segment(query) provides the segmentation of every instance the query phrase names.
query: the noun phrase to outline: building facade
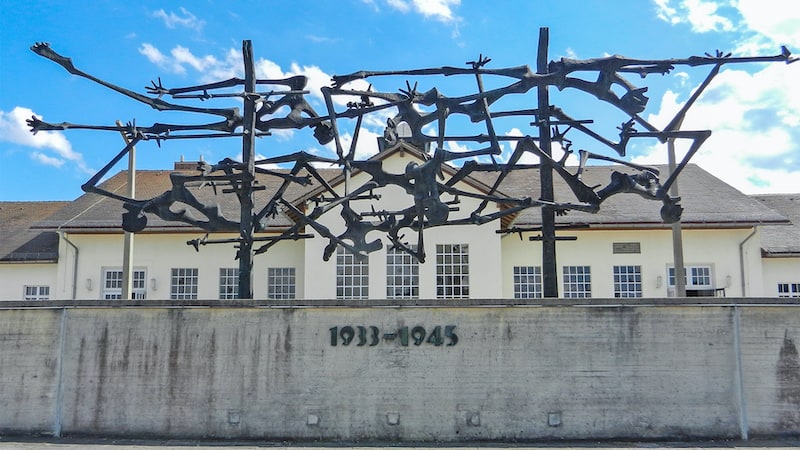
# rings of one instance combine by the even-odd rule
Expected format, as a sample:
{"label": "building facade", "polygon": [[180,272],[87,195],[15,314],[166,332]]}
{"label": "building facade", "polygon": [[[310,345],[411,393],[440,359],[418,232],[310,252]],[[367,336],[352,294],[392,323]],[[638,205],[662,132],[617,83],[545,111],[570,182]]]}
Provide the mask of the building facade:
{"label": "building facade", "polygon": [[[367,234],[367,241],[382,240],[382,248],[361,259],[340,247],[326,261],[322,258],[329,241],[308,225],[304,231],[314,238],[281,241],[253,259],[254,297],[264,299],[522,299],[542,297],[542,250],[536,229],[541,223],[538,207],[483,224],[434,227],[424,231],[425,263],[395,249],[377,232]],[[800,297],[800,195],[746,196],[696,166],[689,165],[680,179],[683,208],[682,235],[687,294],[691,296]],[[0,300],[78,299],[113,300],[122,298],[123,235],[121,202],[88,193],[71,202],[0,202],[2,240],[0,247]],[[674,296],[673,233],[669,225],[661,223],[658,210],[661,204],[632,194],[619,194],[604,202],[597,215],[576,211],[558,217],[559,235],[568,239],[557,241],[559,298],[657,298]],[[149,218],[148,228],[134,236],[132,251],[133,297],[139,299],[236,299],[239,267],[232,244],[199,246],[197,250],[186,242],[203,238],[204,232],[188,225]],[[538,198],[538,171],[513,170],[499,189],[508,196]],[[423,161],[425,156],[402,143],[376,157],[386,173],[401,174],[409,163]],[[137,198],[155,196],[169,188],[169,171],[138,171]],[[390,211],[408,207],[409,195],[398,186],[382,188],[380,205]],[[493,181],[489,174],[477,173],[458,182],[458,189],[478,194],[488,192]],[[319,187],[289,189],[286,194],[298,208],[313,208]],[[467,217],[481,200],[466,197],[442,199],[451,202],[451,217]],[[606,183],[617,166],[589,167],[583,177],[587,185]],[[277,235],[295,223],[287,211],[270,220],[264,236]],[[321,216],[319,223],[337,236],[346,230],[341,217],[335,212]],[[341,196],[347,188],[338,169],[319,170]],[[128,174],[121,172],[104,183],[104,190],[124,189]],[[356,172],[347,183],[357,187],[369,180],[368,174]],[[570,198],[567,185],[556,183],[556,198]],[[264,190],[276,189],[279,181],[263,178]],[[198,188],[198,195],[214,196],[211,187]],[[237,206],[220,200],[222,210],[235,211]],[[176,170],[194,169],[194,164],[176,163]],[[215,233],[212,238],[236,238],[236,234]],[[500,207],[490,205],[483,213],[497,212]],[[416,244],[416,235],[404,239]]]}

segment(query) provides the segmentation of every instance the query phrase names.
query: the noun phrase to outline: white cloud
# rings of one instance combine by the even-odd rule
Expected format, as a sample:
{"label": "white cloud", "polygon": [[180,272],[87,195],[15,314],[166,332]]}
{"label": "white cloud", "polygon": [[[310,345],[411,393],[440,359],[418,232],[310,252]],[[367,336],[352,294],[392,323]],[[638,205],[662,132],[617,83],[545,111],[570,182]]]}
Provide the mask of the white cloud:
{"label": "white cloud", "polygon": [[756,0],[739,0],[737,6],[746,26],[754,35],[746,39],[740,46],[739,53],[752,54],[762,49],[769,51],[776,51],[778,45],[786,45],[791,49],[800,49],[800,9],[797,9],[795,0],[776,0],[766,3]]}
{"label": "white cloud", "polygon": [[[712,135],[691,161],[698,164],[719,178],[746,193],[767,192],[797,192],[797,180],[800,175],[800,147],[797,143],[800,136],[796,129],[800,121],[800,92],[790,85],[797,76],[797,69],[780,64],[773,64],[754,74],[739,70],[724,70],[714,81],[711,86],[690,111],[682,127],[683,130],[712,130]],[[665,126],[681,106],[677,101],[678,95],[668,91],[662,99],[660,112],[647,118],[658,127]],[[642,155],[634,158],[633,162],[648,164],[667,162],[666,145],[653,145]],[[690,140],[676,141],[678,159],[686,152]]]}
{"label": "white cloud", "polygon": [[60,131],[40,131],[35,134],[32,133],[26,121],[35,115],[31,109],[18,106],[9,112],[0,111],[0,140],[27,147],[48,150],[55,154],[50,155],[40,151],[32,152],[31,158],[38,162],[49,165],[59,167],[68,161],[73,163],[83,172],[88,174],[92,171],[85,166],[82,154],[73,150],[70,143]]}
{"label": "white cloud", "polygon": [[59,168],[63,166],[65,162],[63,159],[52,157],[37,151],[34,151],[30,156],[33,160],[38,162],[43,165],[47,165]]}
{"label": "white cloud", "polygon": [[[462,0],[385,0],[385,2],[390,8],[403,13],[412,12],[423,15],[426,19],[430,18],[443,23],[450,24],[455,24],[461,20],[455,15],[454,11],[460,4]],[[365,3],[372,6],[377,11],[379,10],[374,1],[365,1]]]}
{"label": "white cloud", "polygon": [[199,31],[204,27],[205,21],[199,19],[187,9],[180,7],[180,11],[182,15],[178,15],[171,11],[168,14],[164,9],[160,9],[152,13],[152,16],[161,19],[167,27],[173,29],[179,26]]}
{"label": "white cloud", "polygon": [[149,43],[143,43],[139,49],[139,53],[143,55],[152,63],[160,66],[164,65],[167,61],[167,57],[151,44]]}
{"label": "white cloud", "polygon": [[[382,136],[363,127],[359,132],[358,140],[355,149],[355,159],[360,160],[367,159],[377,153],[378,149],[377,142],[377,138]],[[352,133],[340,131],[340,140],[345,156],[349,153],[353,138]],[[332,141],[324,146],[331,151],[333,155],[336,155],[336,150],[335,141]]]}
{"label": "white cloud", "polygon": [[420,13],[427,18],[434,18],[434,19],[444,23],[450,23],[457,20],[453,13],[453,7],[458,7],[460,4],[460,0],[412,0],[416,12]]}
{"label": "white cloud", "polygon": [[735,26],[731,19],[719,11],[721,7],[726,8],[736,5],[732,0],[726,1],[694,0],[682,0],[678,2],[667,0],[653,0],[656,7],[657,16],[661,19],[675,25],[683,23],[689,24],[694,32],[701,33],[716,31],[731,31],[735,29]]}

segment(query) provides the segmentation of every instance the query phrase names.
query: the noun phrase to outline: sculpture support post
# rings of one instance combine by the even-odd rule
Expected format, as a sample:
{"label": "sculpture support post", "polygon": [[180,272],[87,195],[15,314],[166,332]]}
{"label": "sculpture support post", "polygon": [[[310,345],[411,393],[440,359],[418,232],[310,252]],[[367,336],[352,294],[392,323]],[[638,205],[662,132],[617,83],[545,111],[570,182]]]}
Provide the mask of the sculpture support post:
{"label": "sculpture support post", "polygon": [[[675,288],[674,297],[686,297],[686,281],[684,260],[682,236],[682,229],[680,220],[676,220],[672,225],[673,254],[674,258]],[[668,160],[670,175],[675,172],[676,168],[675,141],[674,137],[667,140],[668,150]],[[679,197],[677,181],[671,186],[670,193],[673,197]]]}
{"label": "sculpture support post", "polygon": [[239,261],[238,297],[242,299],[253,299],[252,269],[254,222],[253,182],[255,178],[254,154],[255,139],[256,101],[256,80],[254,70],[254,63],[251,40],[244,40],[242,49],[245,73],[245,86],[243,124],[243,147],[242,151],[243,167],[241,183],[239,187],[240,205],[240,238],[238,255]]}
{"label": "sculpture support post", "polygon": [[[554,208],[544,205],[541,209],[542,223],[542,258],[543,296],[547,298],[558,298],[558,284],[556,260],[555,213]],[[538,114],[537,118],[539,135],[539,145],[542,152],[548,156],[552,156],[550,126],[550,111],[548,85],[544,84],[537,87],[538,99]],[[543,158],[540,173],[541,200],[550,202],[554,201],[552,166]],[[546,74],[548,69],[549,28],[541,27],[539,35],[539,42],[537,58],[537,74]]]}

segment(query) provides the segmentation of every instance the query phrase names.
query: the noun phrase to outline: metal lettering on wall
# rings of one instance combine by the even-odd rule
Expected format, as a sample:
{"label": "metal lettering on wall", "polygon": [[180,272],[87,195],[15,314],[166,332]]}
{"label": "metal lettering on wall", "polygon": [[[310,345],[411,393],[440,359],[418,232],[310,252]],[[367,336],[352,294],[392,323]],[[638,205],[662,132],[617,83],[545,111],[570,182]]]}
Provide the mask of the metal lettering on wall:
{"label": "metal lettering on wall", "polygon": [[329,329],[331,346],[346,346],[353,345],[359,347],[367,346],[374,347],[382,343],[389,344],[397,342],[401,346],[407,346],[411,343],[415,346],[420,346],[424,344],[436,346],[455,346],[459,340],[455,331],[456,325],[435,326],[432,330],[428,331],[422,326],[417,325],[413,327],[404,326],[391,331],[382,332],[378,326],[365,326],[361,325],[355,326],[346,325],[341,327],[335,326]]}

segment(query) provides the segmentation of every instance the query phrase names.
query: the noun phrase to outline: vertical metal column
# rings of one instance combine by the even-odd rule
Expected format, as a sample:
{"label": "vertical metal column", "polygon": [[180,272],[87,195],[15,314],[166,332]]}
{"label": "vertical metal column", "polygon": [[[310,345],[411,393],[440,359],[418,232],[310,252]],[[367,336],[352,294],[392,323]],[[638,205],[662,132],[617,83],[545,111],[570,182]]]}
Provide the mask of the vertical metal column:
{"label": "vertical metal column", "polygon": [[239,259],[239,272],[238,295],[240,299],[253,299],[252,265],[253,253],[254,216],[253,185],[255,178],[254,156],[255,138],[256,101],[257,99],[252,44],[251,40],[244,40],[242,46],[245,74],[243,116],[243,146],[242,150],[243,168],[239,189],[240,205],[240,238],[238,255]]}
{"label": "vertical metal column", "polygon": [[[686,297],[686,283],[684,259],[681,222],[678,220],[671,225],[673,246],[674,267],[675,279],[675,288],[674,297]],[[671,138],[667,140],[668,152],[668,162],[670,175],[675,172],[676,168],[675,139]],[[669,194],[674,197],[679,196],[677,179],[671,186]]]}
{"label": "vertical metal column", "polygon": [[[543,297],[552,298],[558,297],[558,284],[556,258],[555,215],[554,209],[544,205],[541,209],[542,221],[542,261],[543,283]],[[550,157],[552,154],[551,145],[549,93],[547,84],[543,84],[537,87],[538,99],[538,114],[537,119],[539,131],[539,144],[541,151]],[[548,63],[549,28],[543,26],[539,31],[539,42],[537,58],[537,74],[545,74],[549,72]],[[552,167],[542,159],[540,174],[541,201],[554,201]]]}
{"label": "vertical metal column", "polygon": [[[134,298],[133,291],[133,259],[134,233],[125,231],[124,238],[122,280],[122,299],[129,300]],[[135,179],[136,181],[136,149],[133,145],[128,152],[128,174],[127,181],[128,185],[127,194],[128,198],[135,198],[136,186]],[[125,132],[121,132],[121,134],[126,146],[130,145],[130,140]],[[115,124],[122,130],[123,125],[118,119]]]}

